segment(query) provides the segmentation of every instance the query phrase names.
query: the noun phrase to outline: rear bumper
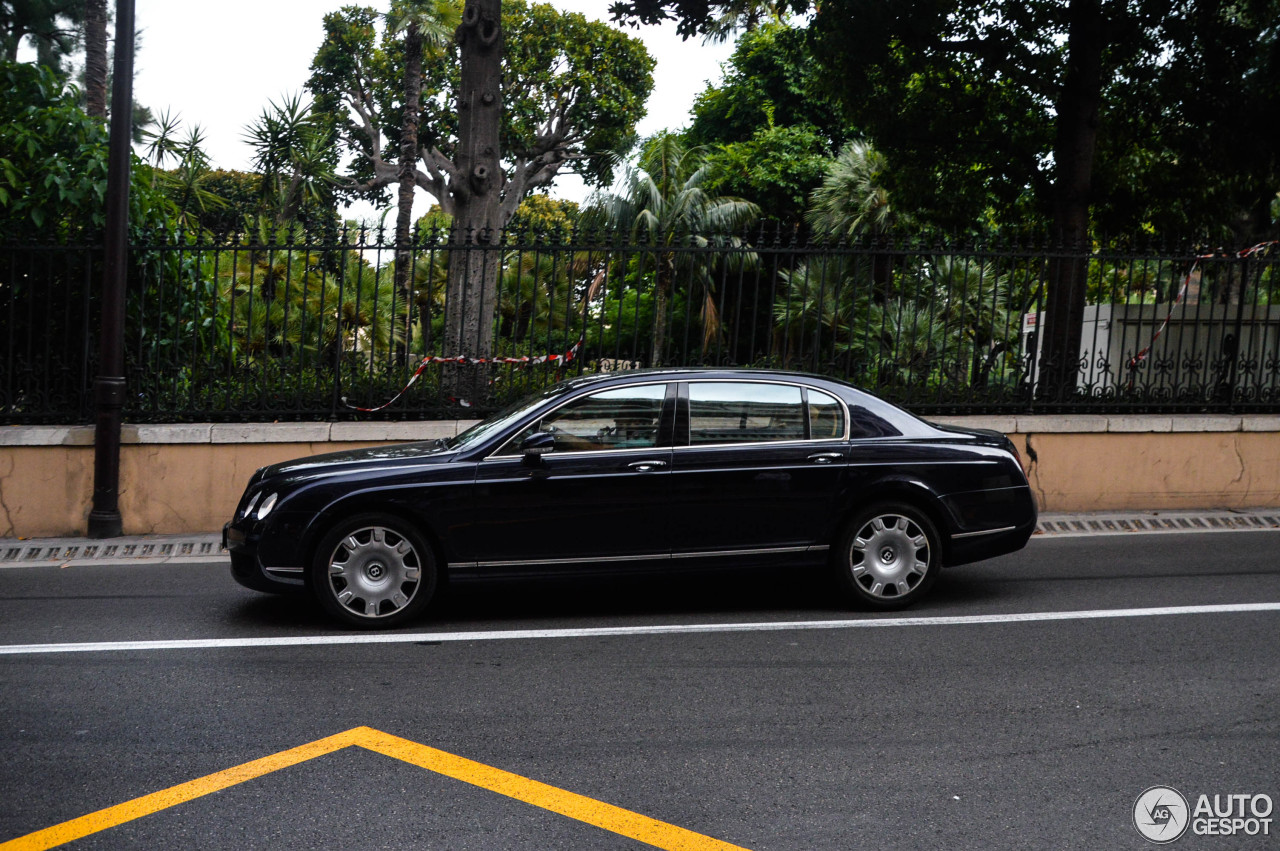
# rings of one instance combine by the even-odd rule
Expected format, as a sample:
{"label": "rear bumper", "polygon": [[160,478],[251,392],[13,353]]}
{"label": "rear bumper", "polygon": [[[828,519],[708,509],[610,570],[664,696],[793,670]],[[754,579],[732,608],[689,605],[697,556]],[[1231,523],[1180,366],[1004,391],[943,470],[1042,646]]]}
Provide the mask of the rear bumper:
{"label": "rear bumper", "polygon": [[1019,486],[950,496],[942,500],[956,522],[948,541],[946,566],[955,566],[1014,552],[1024,547],[1036,528],[1038,512],[1029,487]]}

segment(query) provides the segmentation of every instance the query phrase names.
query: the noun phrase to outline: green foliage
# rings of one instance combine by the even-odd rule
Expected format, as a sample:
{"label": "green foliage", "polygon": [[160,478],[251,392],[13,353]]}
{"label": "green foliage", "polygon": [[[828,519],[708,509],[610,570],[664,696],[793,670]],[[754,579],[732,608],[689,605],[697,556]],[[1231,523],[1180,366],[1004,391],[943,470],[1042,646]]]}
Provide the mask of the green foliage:
{"label": "green foliage", "polygon": [[335,217],[332,186],[339,153],[332,144],[333,133],[329,119],[318,113],[297,94],[282,98],[280,103],[270,102],[255,122],[249,126],[244,137],[254,150],[253,166],[261,176],[259,210],[277,225],[295,221],[301,224],[327,221],[332,224]]}
{"label": "green foliage", "polygon": [[953,255],[940,255],[897,266],[887,287],[876,280],[874,256],[844,253],[812,257],[804,264],[781,275],[783,285],[773,306],[775,332],[781,365],[819,361],[840,365],[855,383],[904,395],[959,395],[971,388],[999,384],[1009,387],[1019,374],[1016,356],[1021,313],[1027,296],[1016,275],[994,263]]}
{"label": "green foliage", "polygon": [[[611,180],[616,150],[626,146],[652,87],[653,62],[640,41],[581,15],[559,12],[550,6],[511,0],[503,3],[504,55],[504,122],[500,135],[508,181],[519,168],[537,170],[552,162],[583,176],[590,184],[603,184]],[[347,7],[325,16],[325,40],[314,57],[308,89],[314,94],[316,110],[333,118],[342,142],[357,155],[344,191],[380,202],[385,196],[384,187],[395,181],[402,108],[403,39],[380,30],[380,15],[371,8]],[[424,62],[418,140],[423,157],[419,185],[429,182],[439,165],[431,151],[452,162],[457,154],[459,64],[456,44],[451,43],[443,60]],[[436,197],[444,207],[449,199]]]}
{"label": "green foliage", "polygon": [[[0,101],[0,242],[29,241],[50,242],[92,238],[105,224],[108,139],[104,125],[83,113],[76,91],[65,88],[53,72],[44,66],[0,62],[0,85],[7,93]],[[135,158],[130,199],[131,224],[135,231],[166,222],[174,207],[151,183],[151,170]]]}
{"label": "green foliage", "polygon": [[853,133],[832,99],[830,82],[814,59],[806,30],[774,23],[764,25],[740,36],[719,85],[707,87],[697,98],[692,109],[692,120],[687,133],[690,144],[694,146],[745,143],[757,138],[763,129],[776,127],[796,128],[821,140],[823,149],[829,154],[838,149]]}
{"label": "green foliage", "polygon": [[248,360],[300,357],[308,361],[331,362],[335,357],[370,364],[384,361],[411,331],[407,325],[408,306],[390,281],[390,267],[374,270],[355,252],[347,252],[335,269],[327,267],[321,254],[287,247],[283,248],[254,248],[234,256],[230,268],[219,274],[219,296],[230,312],[234,354]]}
{"label": "green foliage", "polygon": [[1106,188],[1097,194],[1093,218],[1102,233],[1184,234],[1225,241],[1239,248],[1264,237],[1280,236],[1269,207],[1280,184],[1280,80],[1280,1],[1251,0],[1240,3],[1192,2],[1175,14],[1153,14],[1129,25],[1139,30],[1138,43],[1152,45],[1107,82],[1107,107],[1101,119],[1095,186]]}
{"label": "green foliage", "polygon": [[750,199],[760,207],[762,219],[791,224],[801,220],[806,209],[808,196],[820,184],[829,164],[825,141],[808,125],[769,126],[759,129],[746,141],[734,142],[711,148],[706,158],[711,171],[707,187],[718,194]]}
{"label": "green foliage", "polygon": [[[758,218],[760,207],[744,199],[716,194],[708,185],[711,172],[704,148],[688,148],[679,134],[661,133],[644,143],[637,167],[630,170],[622,193],[607,193],[593,199],[593,205],[584,218],[589,227],[605,226],[628,235],[634,244],[655,248],[653,259],[654,291],[654,317],[651,365],[659,367],[668,350],[671,310],[669,304],[678,284],[698,288],[703,352],[720,341],[721,325],[715,289],[716,271],[724,264],[743,266],[755,264],[755,254],[742,248],[741,236]],[[719,246],[729,250],[722,253],[678,250]],[[690,302],[695,300],[694,293],[685,293]]]}
{"label": "green foliage", "polygon": [[815,232],[827,238],[841,239],[869,233],[876,234],[884,233],[902,221],[893,208],[885,184],[889,172],[886,158],[865,142],[856,141],[848,144],[835,159],[828,162],[821,184],[813,193],[807,219]]}
{"label": "green foliage", "polygon": [[520,0],[503,0],[503,24],[506,49],[504,73],[505,124],[501,138],[503,150],[519,156],[537,149],[539,136],[551,130],[550,122],[557,121],[575,129],[564,151],[570,159],[570,170],[582,176],[588,185],[603,186],[612,180],[616,152],[631,143],[636,122],[643,116],[652,85],[654,62],[641,42],[603,23],[589,20],[581,14],[560,12],[549,4],[527,4]]}
{"label": "green foliage", "polygon": [[[226,201],[207,190],[206,184],[210,173],[210,162],[203,149],[204,139],[203,132],[198,125],[191,126],[185,138],[179,138],[180,123],[177,118],[166,111],[156,123],[157,131],[143,131],[142,137],[147,143],[146,152],[153,165],[151,185],[164,192],[174,205],[176,214],[176,224],[187,230],[199,230],[202,215],[226,206]],[[171,159],[173,163],[172,168],[165,170]]]}
{"label": "green foliage", "polygon": [[508,226],[508,235],[517,240],[530,239],[563,242],[572,234],[580,216],[579,205],[575,202],[555,198],[543,193],[534,193],[522,201]]}
{"label": "green foliage", "polygon": [[1067,190],[1060,181],[1059,143],[1081,129],[1063,118],[1061,98],[1066,90],[1069,23],[1074,18],[1095,29],[1101,53],[1100,83],[1083,95],[1098,98],[1096,150],[1079,151],[1092,167],[1091,211],[1095,228],[1115,233],[1155,232],[1165,236],[1223,235],[1243,216],[1256,224],[1280,181],[1280,154],[1265,140],[1277,130],[1277,0],[1232,3],[1100,3],[997,0],[969,3],[910,0],[889,5],[869,0],[829,0],[813,25],[821,57],[846,112],[893,164],[888,187],[898,205],[937,225],[964,230],[984,221],[1044,225]]}
{"label": "green foliage", "polygon": [[55,73],[59,80],[65,80],[69,74],[66,62],[78,47],[85,8],[83,0],[6,0],[0,3],[0,61],[16,61],[19,46],[26,40],[36,49],[36,63]]}
{"label": "green foliage", "polygon": [[262,193],[262,174],[233,170],[214,169],[204,175],[203,188],[211,195],[223,201],[222,205],[212,206],[193,215],[199,227],[215,235],[225,235],[245,231],[247,222],[252,222],[259,209],[259,203]]}
{"label": "green foliage", "polygon": [[638,166],[629,170],[622,193],[605,193],[593,198],[587,221],[593,225],[605,225],[627,232],[639,242],[654,245],[673,244],[683,239],[710,240],[740,232],[755,222],[759,209],[754,203],[735,197],[718,195],[708,185],[712,172],[706,161],[708,149],[688,146],[680,135],[664,131],[646,141],[642,148]]}

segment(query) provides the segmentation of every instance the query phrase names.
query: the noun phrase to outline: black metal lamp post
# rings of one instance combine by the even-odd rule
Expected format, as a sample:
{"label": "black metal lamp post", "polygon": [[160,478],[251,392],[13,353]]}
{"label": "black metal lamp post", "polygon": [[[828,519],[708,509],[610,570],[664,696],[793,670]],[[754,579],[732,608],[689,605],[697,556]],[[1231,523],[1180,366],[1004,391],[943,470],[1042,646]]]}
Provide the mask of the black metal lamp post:
{"label": "black metal lamp post", "polygon": [[119,486],[121,415],[125,397],[123,346],[128,241],[134,41],[134,0],[116,0],[116,29],[105,224],[105,247],[99,370],[94,385],[96,414],[93,506],[88,519],[88,534],[95,539],[122,535],[122,520],[118,505]]}

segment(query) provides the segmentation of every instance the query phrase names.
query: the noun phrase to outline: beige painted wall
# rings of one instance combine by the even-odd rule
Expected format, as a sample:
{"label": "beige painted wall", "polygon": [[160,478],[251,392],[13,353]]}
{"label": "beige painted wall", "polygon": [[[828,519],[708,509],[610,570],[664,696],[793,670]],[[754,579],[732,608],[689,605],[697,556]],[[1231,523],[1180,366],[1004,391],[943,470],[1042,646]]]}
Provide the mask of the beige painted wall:
{"label": "beige painted wall", "polygon": [[1134,510],[1280,507],[1280,433],[1207,433],[1053,433],[1012,435],[1027,468],[1028,477],[1042,511],[1071,512]]}
{"label": "beige painted wall", "polygon": [[[1168,418],[1137,422],[1132,417],[1107,423],[1106,418],[1022,418],[997,421],[950,417],[949,422],[999,428],[1013,438],[1021,453],[1041,510],[1059,512],[1209,508],[1280,507],[1280,416],[1251,424],[1213,419],[1184,418],[1171,426]],[[211,427],[168,427],[170,432],[132,434],[122,448],[120,508],[126,534],[175,534],[217,531],[228,520],[250,475],[260,466],[306,455],[395,442],[386,440],[344,440],[340,424],[314,424],[303,430],[296,426]],[[0,431],[0,538],[77,536],[85,533],[92,496],[92,432],[50,428],[44,437]],[[456,432],[464,423],[419,433],[398,432],[387,435],[403,440]],[[276,434],[288,442],[268,442]]]}
{"label": "beige painted wall", "polygon": [[[191,533],[217,531],[229,519],[249,478],[258,467],[303,456],[374,444],[366,443],[261,443],[257,444],[161,444],[121,446],[119,507],[126,535]],[[0,537],[51,537],[84,535],[93,494],[93,447],[49,446],[45,447],[0,447]]]}

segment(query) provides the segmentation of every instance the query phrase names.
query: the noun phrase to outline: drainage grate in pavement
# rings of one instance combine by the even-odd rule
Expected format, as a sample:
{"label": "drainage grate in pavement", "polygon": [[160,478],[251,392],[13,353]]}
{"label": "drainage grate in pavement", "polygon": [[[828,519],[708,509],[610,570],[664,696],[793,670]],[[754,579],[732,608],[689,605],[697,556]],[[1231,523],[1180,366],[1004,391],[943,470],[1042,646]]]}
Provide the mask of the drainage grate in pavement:
{"label": "drainage grate in pavement", "polygon": [[107,540],[66,539],[0,540],[0,567],[14,567],[53,564],[72,565],[123,561],[154,563],[177,563],[227,558],[226,552],[221,549],[220,535],[198,535],[194,536],[164,536],[120,538]]}
{"label": "drainage grate in pavement", "polygon": [[1280,529],[1280,511],[1258,510],[1213,512],[1195,511],[1064,515],[1042,514],[1038,524],[1037,533],[1043,535],[1081,535],[1170,532],[1245,531]]}

